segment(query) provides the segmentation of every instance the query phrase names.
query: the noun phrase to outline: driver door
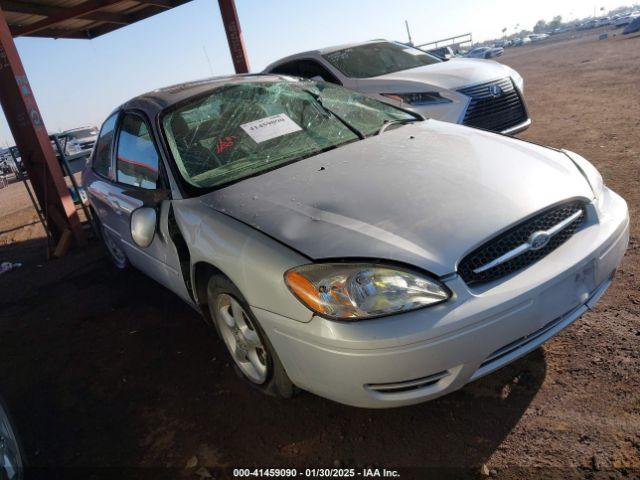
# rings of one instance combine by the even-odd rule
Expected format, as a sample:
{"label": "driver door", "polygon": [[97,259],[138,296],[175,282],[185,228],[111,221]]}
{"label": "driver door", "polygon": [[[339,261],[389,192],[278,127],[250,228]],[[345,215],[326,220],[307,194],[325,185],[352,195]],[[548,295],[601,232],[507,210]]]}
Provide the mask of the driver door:
{"label": "driver door", "polygon": [[[121,239],[123,248],[131,264],[149,276],[182,296],[189,298],[180,269],[180,265],[176,249],[168,233],[168,219],[172,201],[168,199],[153,205],[145,205],[144,199],[150,197],[154,190],[167,191],[168,185],[156,143],[145,117],[135,112],[125,112],[120,118],[114,150],[114,181],[109,185],[108,200],[114,215],[117,232]],[[131,234],[131,216],[134,211],[144,206],[155,208],[157,218],[156,233],[150,245],[143,247],[136,244]]]}

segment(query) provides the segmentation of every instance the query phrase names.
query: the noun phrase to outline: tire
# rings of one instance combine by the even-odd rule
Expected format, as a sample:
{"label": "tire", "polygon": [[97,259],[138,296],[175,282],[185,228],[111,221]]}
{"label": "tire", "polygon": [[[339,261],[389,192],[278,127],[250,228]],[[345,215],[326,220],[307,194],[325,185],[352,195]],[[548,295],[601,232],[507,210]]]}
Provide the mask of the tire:
{"label": "tire", "polygon": [[237,287],[226,277],[222,275],[215,274],[210,277],[207,286],[207,306],[211,320],[230,357],[233,361],[237,373],[247,381],[252,386],[269,395],[284,398],[290,398],[298,391],[289,378],[276,352],[264,331],[253,314],[247,302]]}
{"label": "tire", "polygon": [[117,270],[124,271],[130,268],[130,264],[126,254],[119,244],[120,240],[115,235],[105,228],[102,222],[95,216],[97,220],[101,239],[104,247],[111,262]]}

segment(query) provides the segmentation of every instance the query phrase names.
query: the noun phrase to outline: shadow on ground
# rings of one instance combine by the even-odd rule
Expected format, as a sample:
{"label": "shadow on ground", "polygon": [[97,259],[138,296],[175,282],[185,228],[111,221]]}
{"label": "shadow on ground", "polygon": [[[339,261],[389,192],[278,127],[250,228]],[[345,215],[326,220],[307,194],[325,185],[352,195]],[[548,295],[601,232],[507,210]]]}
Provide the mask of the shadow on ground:
{"label": "shadow on ground", "polygon": [[298,467],[346,465],[355,466],[416,466],[478,468],[498,447],[523,414],[545,378],[545,361],[541,350],[453,394],[425,404],[393,410],[364,410],[345,406],[305,393],[288,402],[265,396],[238,380],[222,346],[197,313],[168,291],[136,271],[120,273],[111,268],[99,247],[94,245],[64,259],[29,265],[0,277],[0,389],[15,418],[31,466],[48,467],[184,467],[188,459],[196,455],[200,465],[236,467],[285,465]]}

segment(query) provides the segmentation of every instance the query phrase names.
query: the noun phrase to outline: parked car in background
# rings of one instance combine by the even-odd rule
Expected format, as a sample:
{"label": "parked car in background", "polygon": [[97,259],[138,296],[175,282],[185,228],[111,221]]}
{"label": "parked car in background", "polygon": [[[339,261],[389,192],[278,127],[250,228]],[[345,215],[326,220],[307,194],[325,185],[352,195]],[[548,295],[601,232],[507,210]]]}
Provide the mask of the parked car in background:
{"label": "parked car in background", "polygon": [[634,33],[640,31],[640,16],[636,16],[625,28],[624,27],[623,34],[629,34]]}
{"label": "parked car in background", "polygon": [[219,334],[238,371],[258,389],[288,398],[298,387],[348,405],[380,408],[414,404],[452,392],[532,351],[592,308],[609,285],[629,242],[629,220],[626,202],[605,186],[597,169],[576,153],[548,148],[506,136],[430,119],[327,82],[316,82],[279,75],[249,75],[214,79],[158,90],[134,99],[116,109],[105,122],[83,181],[114,265],[122,269],[131,264],[170,289],[203,314]]}
{"label": "parked car in background", "polygon": [[489,59],[501,56],[504,52],[504,49],[501,47],[488,47],[477,47],[471,50],[465,54],[465,57],[470,58],[474,58]]}
{"label": "parked car in background", "polygon": [[550,37],[549,36],[548,34],[533,34],[529,35],[530,42],[538,42],[546,39]]}
{"label": "parked car in background", "polygon": [[366,42],[326,48],[292,55],[272,63],[265,69],[265,73],[275,73],[311,79],[318,79],[344,86],[390,104],[408,109],[426,117],[512,134],[526,129],[531,124],[526,107],[523,94],[523,79],[516,71],[507,66],[482,60],[465,58],[454,58],[444,61],[423,51],[400,43],[383,40]]}
{"label": "parked car in background", "polygon": [[86,157],[90,155],[93,149],[98,133],[97,127],[93,126],[87,126],[68,130],[58,134],[56,134],[61,145],[68,159],[71,160],[81,157]]}
{"label": "parked car in background", "polygon": [[609,25],[612,23],[610,18],[608,17],[601,17],[596,20],[596,27],[599,27]]}
{"label": "parked car in background", "polygon": [[24,458],[15,428],[9,416],[8,409],[0,397],[0,479],[5,480],[22,480],[24,471]]}
{"label": "parked car in background", "polygon": [[426,51],[427,53],[436,57],[442,60],[447,60],[453,58],[457,56],[456,52],[449,46],[445,46]]}
{"label": "parked car in background", "polygon": [[513,46],[522,46],[531,43],[531,39],[529,37],[525,36],[523,37],[519,37],[514,39],[513,42]]}
{"label": "parked car in background", "polygon": [[598,26],[598,20],[596,19],[591,19],[582,23],[578,26],[577,30],[583,30],[590,29],[594,28]]}
{"label": "parked car in background", "polygon": [[640,16],[640,14],[628,14],[623,16],[622,16],[614,21],[614,26],[617,27],[622,27],[627,25],[633,21],[636,18]]}

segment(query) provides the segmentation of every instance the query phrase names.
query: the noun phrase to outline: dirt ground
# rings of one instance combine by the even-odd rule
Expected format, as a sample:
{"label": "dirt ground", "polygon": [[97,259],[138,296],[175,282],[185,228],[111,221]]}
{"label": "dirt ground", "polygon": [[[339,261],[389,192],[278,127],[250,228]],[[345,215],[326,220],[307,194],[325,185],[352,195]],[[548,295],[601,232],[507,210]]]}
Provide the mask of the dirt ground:
{"label": "dirt ground", "polygon": [[208,330],[201,318],[178,298],[139,273],[118,274],[109,265],[98,244],[60,260],[46,261],[42,229],[20,183],[0,191],[0,261],[23,261],[24,267],[0,277],[0,391],[13,413],[30,465],[45,478],[201,478],[230,475],[218,467],[278,466],[305,467],[355,466],[401,467],[403,478],[424,478],[426,472],[456,478],[482,476],[483,465],[499,478],[640,478],[640,221],[640,35],[598,40],[595,30],[578,37],[508,50],[501,60],[521,72],[533,124],[521,137],[553,146],[569,148],[589,158],[601,171],[607,184],[626,198],[632,213],[632,235],[629,250],[610,290],[595,309],[538,350],[507,367],[448,396],[420,405],[381,412],[348,407],[305,393],[287,402],[263,396],[238,380],[221,344]]}

